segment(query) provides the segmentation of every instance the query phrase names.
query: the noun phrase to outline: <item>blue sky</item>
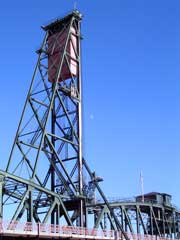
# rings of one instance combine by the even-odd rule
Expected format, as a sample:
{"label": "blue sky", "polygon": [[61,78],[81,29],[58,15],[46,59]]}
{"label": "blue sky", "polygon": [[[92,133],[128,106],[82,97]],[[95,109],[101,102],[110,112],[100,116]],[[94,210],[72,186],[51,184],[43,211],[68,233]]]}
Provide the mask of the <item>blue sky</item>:
{"label": "blue sky", "polygon": [[[180,152],[180,59],[180,17],[179,12],[180,4],[178,0],[171,1],[167,0],[114,0],[110,1],[80,0],[77,3],[78,8],[84,15],[82,26],[82,32],[84,39],[82,44],[83,80],[84,123],[83,127],[84,143],[84,155],[92,169],[104,178],[103,188],[107,196],[114,197],[126,197],[140,194],[139,174],[142,169],[144,180],[144,188],[145,192],[153,191],[166,192],[173,195],[174,203],[180,206],[179,173],[180,164],[179,160]],[[8,157],[32,74],[37,57],[35,51],[40,45],[44,33],[40,28],[40,26],[72,10],[74,1],[68,0],[54,0],[50,1],[36,0],[27,1],[19,0],[13,1],[7,0],[0,3],[0,54],[0,76],[1,80],[0,111],[1,120],[0,129],[1,136],[0,147],[0,168],[4,167]]]}

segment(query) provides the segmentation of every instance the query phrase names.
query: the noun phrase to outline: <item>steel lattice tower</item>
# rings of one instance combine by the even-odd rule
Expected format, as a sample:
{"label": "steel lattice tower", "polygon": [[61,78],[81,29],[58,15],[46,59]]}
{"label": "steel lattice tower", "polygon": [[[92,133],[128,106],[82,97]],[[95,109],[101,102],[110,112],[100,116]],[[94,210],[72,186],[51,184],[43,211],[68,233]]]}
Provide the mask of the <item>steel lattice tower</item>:
{"label": "steel lattice tower", "polygon": [[[7,166],[6,171],[38,184],[44,188],[48,188],[53,192],[63,195],[63,199],[70,200],[69,205],[71,205],[72,210],[76,209],[74,216],[80,226],[84,226],[83,197],[82,151],[81,114],[81,70],[80,37],[80,28],[81,14],[75,11],[71,14],[44,27],[43,28],[46,34],[41,47],[38,51],[38,59],[21,118]],[[38,209],[43,200],[47,203],[52,204],[48,197],[42,198],[42,193],[38,193],[36,200],[31,196],[31,190],[27,189],[25,196],[29,194],[29,202],[36,201],[35,208]],[[58,223],[59,215],[57,204],[53,203],[53,206],[48,214],[51,214],[51,223]],[[32,221],[33,215],[32,209],[29,209],[28,221]],[[18,210],[13,219],[19,216]]]}
{"label": "steel lattice tower", "polygon": [[[38,58],[16,134],[8,162],[7,167],[5,171],[0,170],[0,218],[5,220],[5,216],[14,221],[23,220],[29,222],[37,222],[56,224],[63,224],[73,226],[88,226],[88,216],[93,214],[92,227],[96,227],[107,228],[107,224],[102,224],[104,212],[91,206],[95,203],[94,195],[98,196],[106,206],[107,212],[108,225],[110,229],[120,229],[126,237],[126,235],[119,221],[98,184],[102,179],[96,176],[95,172],[91,171],[82,155],[82,123],[81,110],[82,106],[81,87],[81,34],[80,27],[82,16],[78,11],[74,11],[62,19],[59,19],[44,27],[45,35],[44,39],[40,48],[37,52]],[[11,204],[11,211],[5,209]]]}

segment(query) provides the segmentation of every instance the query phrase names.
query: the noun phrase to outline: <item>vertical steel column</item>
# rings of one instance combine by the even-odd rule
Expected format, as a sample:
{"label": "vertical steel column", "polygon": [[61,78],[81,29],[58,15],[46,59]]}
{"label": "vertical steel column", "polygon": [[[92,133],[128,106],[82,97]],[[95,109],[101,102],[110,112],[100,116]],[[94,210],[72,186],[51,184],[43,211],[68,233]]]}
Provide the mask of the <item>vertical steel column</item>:
{"label": "vertical steel column", "polygon": [[174,210],[172,214],[173,216],[173,227],[174,239],[176,238],[176,231],[175,218],[175,212]]}
{"label": "vertical steel column", "polygon": [[136,220],[137,230],[137,234],[141,233],[140,232],[140,227],[139,214],[138,208],[136,205]]}
{"label": "vertical steel column", "polygon": [[121,225],[124,230],[124,218],[122,206],[120,207],[121,213]]}
{"label": "vertical steel column", "polygon": [[107,213],[105,211],[104,216],[104,229],[107,229]]}
{"label": "vertical steel column", "polygon": [[[79,162],[79,174],[78,172],[79,178],[79,194],[82,195],[83,193],[83,170],[82,153],[82,84],[81,67],[81,36],[80,34],[81,30],[81,26],[79,21],[78,23],[79,36],[78,39],[78,47],[79,59],[78,84],[79,99],[78,108],[78,127],[79,145],[79,154],[78,158]],[[83,200],[80,200],[80,226],[83,227],[84,225],[84,207]]]}
{"label": "vertical steel column", "polygon": [[29,192],[28,205],[28,209],[27,220],[28,222],[32,222],[33,220],[33,204],[32,193],[32,189],[30,189]]}
{"label": "vertical steel column", "polygon": [[153,222],[152,210],[150,206],[149,210],[150,208],[150,223],[151,235],[155,234],[154,233]]}
{"label": "vertical steel column", "polygon": [[59,223],[60,213],[60,206],[61,205],[57,204],[56,217],[56,225],[57,225],[61,224]]}
{"label": "vertical steel column", "polygon": [[165,215],[164,210],[163,208],[162,211],[162,220],[163,230],[163,234],[165,238],[165,220],[164,213]]}
{"label": "vertical steel column", "polygon": [[0,221],[3,217],[3,189],[4,177],[0,175]]}
{"label": "vertical steel column", "polygon": [[[54,98],[53,106],[51,112],[51,129],[52,135],[51,139],[53,147],[55,148],[55,123],[56,119],[55,108],[55,100]],[[51,175],[51,191],[54,192],[55,190],[55,174],[52,163],[50,167]],[[55,222],[55,212],[53,211],[51,215],[51,224],[54,224]],[[55,163],[55,154],[53,153],[51,154],[52,162]],[[55,86],[54,82],[53,84],[52,82],[52,92]]]}

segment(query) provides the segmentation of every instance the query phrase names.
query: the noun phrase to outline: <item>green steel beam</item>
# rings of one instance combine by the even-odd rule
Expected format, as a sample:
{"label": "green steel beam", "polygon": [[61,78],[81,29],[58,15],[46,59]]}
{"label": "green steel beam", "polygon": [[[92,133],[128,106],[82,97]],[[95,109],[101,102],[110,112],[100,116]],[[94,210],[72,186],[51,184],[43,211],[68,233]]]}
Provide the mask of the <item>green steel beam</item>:
{"label": "green steel beam", "polygon": [[43,223],[47,223],[48,219],[50,219],[51,215],[54,210],[54,209],[57,205],[57,201],[55,199],[48,211],[44,218]]}
{"label": "green steel beam", "polygon": [[[54,192],[53,192],[48,189],[42,187],[32,181],[29,181],[16,176],[1,170],[0,171],[0,176],[1,174],[4,178],[8,178],[13,180],[17,182],[17,184],[20,183],[26,184],[27,188],[29,186],[35,189],[45,193],[51,196],[55,197],[61,206],[63,210],[64,216],[67,221],[68,224],[72,226],[73,224],[67,210],[66,209],[63,202],[61,198],[63,196],[58,194]],[[20,211],[21,208],[22,210],[22,205],[24,204],[25,198],[27,194],[27,191],[26,193],[23,197],[17,211],[17,214],[14,215],[13,219],[17,216]]]}
{"label": "green steel beam", "polygon": [[4,180],[4,176],[0,174],[0,221],[2,219],[3,215],[3,190]]}
{"label": "green steel beam", "polygon": [[107,211],[107,207],[105,205],[102,210],[101,208],[101,211],[96,220],[94,228],[98,229],[100,225],[100,222],[102,222],[104,215],[105,211]]}

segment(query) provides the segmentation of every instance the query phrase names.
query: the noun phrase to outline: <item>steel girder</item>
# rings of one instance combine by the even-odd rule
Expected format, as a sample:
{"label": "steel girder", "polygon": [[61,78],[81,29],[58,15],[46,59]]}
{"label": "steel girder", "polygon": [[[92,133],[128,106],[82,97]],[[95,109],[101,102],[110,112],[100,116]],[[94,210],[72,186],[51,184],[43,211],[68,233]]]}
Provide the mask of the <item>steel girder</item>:
{"label": "steel girder", "polygon": [[[169,206],[162,204],[152,203],[151,201],[147,202],[140,202],[133,200],[135,201],[121,202],[110,202],[110,206],[113,210],[125,232],[129,233],[133,235],[133,234],[154,235],[166,238],[172,238],[179,239],[180,235],[180,212],[174,206],[170,205]],[[103,228],[109,227],[108,226],[107,220],[109,216],[109,210],[104,204],[100,203],[96,203],[96,204],[88,206],[89,211],[90,215],[92,212],[95,216],[95,228],[100,226]]]}
{"label": "steel girder", "polygon": [[95,194],[101,199],[108,210],[108,217],[111,229],[121,230],[125,237],[127,237],[116,215],[115,215],[98,183],[101,180],[90,169],[82,155],[82,130],[81,107],[82,103],[81,90],[81,48],[80,43],[81,37],[80,24],[82,15],[77,11],[75,11],[65,17],[57,20],[43,28],[45,32],[45,36],[40,49],[37,52],[38,58],[23,110],[18,127],[8,162],[5,171],[0,171],[0,217],[5,220],[7,218],[13,221],[21,220],[31,222],[46,222],[54,224],[62,224],[80,226],[88,226],[88,210],[87,205],[93,202]]}

